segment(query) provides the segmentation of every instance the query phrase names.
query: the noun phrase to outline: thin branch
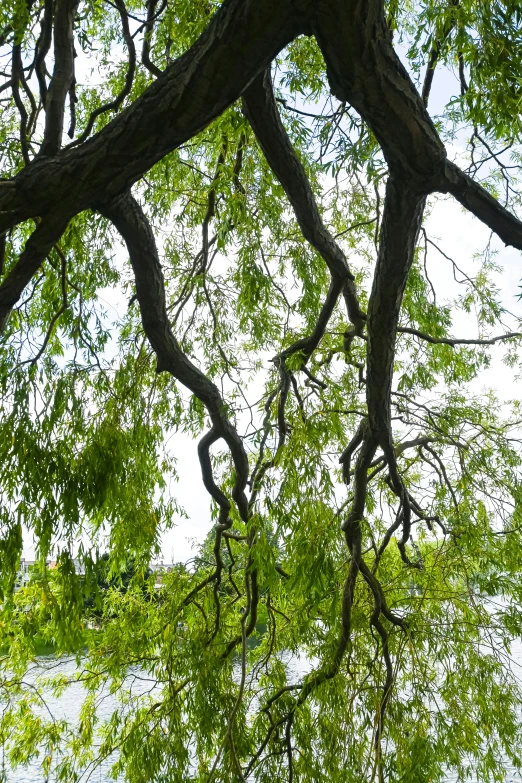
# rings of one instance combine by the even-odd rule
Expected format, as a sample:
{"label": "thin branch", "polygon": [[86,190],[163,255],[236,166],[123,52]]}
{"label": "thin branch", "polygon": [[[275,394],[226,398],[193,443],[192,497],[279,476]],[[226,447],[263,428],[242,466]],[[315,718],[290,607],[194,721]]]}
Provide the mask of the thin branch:
{"label": "thin branch", "polygon": [[22,72],[21,43],[14,43],[12,51],[12,73],[11,86],[13,99],[20,116],[20,141],[23,159],[26,165],[29,163],[29,151],[27,139],[28,116],[27,111],[20,95],[19,86],[21,80]]}
{"label": "thin branch", "polygon": [[[147,17],[144,36],[143,38],[142,55],[141,59],[146,68],[156,77],[161,76],[162,72],[150,59],[150,45],[153,29],[153,23],[155,18],[157,18],[155,11],[158,0],[147,0]],[[162,5],[163,10],[166,6],[166,2],[164,1]]]}
{"label": "thin branch", "polygon": [[53,0],[45,0],[44,5],[44,12],[41,24],[41,31],[37,43],[36,50],[36,55],[34,63],[35,73],[38,81],[42,106],[45,108],[46,104],[47,91],[46,70],[45,59],[49,51],[52,40]]}
{"label": "thin branch", "polygon": [[56,324],[63,313],[64,313],[68,306],[67,277],[67,263],[66,258],[63,253],[60,254],[61,268],[60,277],[61,279],[62,303],[60,307],[53,316],[47,330],[43,343],[35,356],[30,359],[24,361],[20,364],[26,364],[35,365],[44,353],[48,343],[52,336]]}
{"label": "thin branch", "polygon": [[116,6],[120,15],[124,40],[127,47],[128,55],[128,65],[123,88],[120,92],[113,100],[101,105],[90,114],[87,124],[84,130],[78,138],[68,146],[70,148],[81,144],[90,134],[98,116],[108,111],[114,111],[118,109],[126,98],[130,93],[134,79],[136,64],[136,52],[134,42],[129,27],[128,14],[125,5],[124,0],[115,0]]}
{"label": "thin branch", "polygon": [[493,345],[502,341],[518,338],[522,338],[522,332],[511,332],[491,338],[483,339],[447,338],[443,337],[437,338],[416,329],[409,327],[398,327],[397,332],[412,335],[432,344],[442,344],[454,347],[458,345]]}
{"label": "thin branch", "polygon": [[[424,105],[427,107],[432,85],[436,66],[440,56],[444,43],[447,39],[456,25],[457,17],[455,13],[452,13],[450,18],[446,20],[446,23],[440,36],[434,40],[429,57],[421,95]],[[450,0],[450,8],[457,8],[459,4],[459,0]]]}

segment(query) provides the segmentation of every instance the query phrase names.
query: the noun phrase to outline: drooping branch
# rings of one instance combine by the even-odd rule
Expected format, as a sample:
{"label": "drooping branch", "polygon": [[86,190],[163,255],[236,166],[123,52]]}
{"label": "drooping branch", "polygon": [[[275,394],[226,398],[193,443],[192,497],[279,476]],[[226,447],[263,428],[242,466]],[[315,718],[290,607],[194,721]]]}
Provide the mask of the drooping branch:
{"label": "drooping branch", "polygon": [[[318,345],[324,333],[342,291],[344,295],[349,317],[354,325],[354,334],[360,334],[364,328],[365,316],[359,305],[354,279],[343,251],[324,225],[306,172],[294,149],[282,123],[274,96],[269,69],[255,79],[243,95],[243,110],[249,121],[270,167],[281,184],[291,204],[304,237],[322,256],[330,271],[332,278],[329,290],[312,334],[298,340],[279,354],[277,360],[281,378],[278,410],[279,450],[284,442],[286,433],[285,406],[291,378],[284,361],[291,355],[300,352],[306,362]],[[352,574],[350,591],[353,587],[355,578]]]}
{"label": "drooping branch", "polygon": [[12,51],[12,69],[11,88],[14,102],[20,117],[20,143],[22,152],[22,156],[25,164],[29,164],[29,151],[27,139],[28,119],[28,115],[20,94],[19,86],[22,79],[22,70],[21,43],[14,43]]}
{"label": "drooping branch", "polygon": [[43,17],[41,23],[41,31],[37,43],[37,48],[34,65],[35,72],[39,85],[41,105],[45,108],[48,88],[47,89],[45,59],[49,51],[52,40],[52,28],[53,0],[45,0]]}
{"label": "drooping branch", "polygon": [[310,677],[304,684],[296,704],[302,704],[317,686],[337,675],[350,640],[352,609],[354,600],[355,588],[362,561],[362,525],[366,503],[368,469],[375,453],[377,445],[370,432],[365,432],[366,437],[362,441],[361,447],[358,454],[354,473],[355,479],[354,483],[355,489],[349,512],[341,526],[345,536],[348,549],[351,557],[349,571],[343,587],[343,592],[341,618],[341,629],[333,658],[328,667],[320,670]]}
{"label": "drooping branch", "polygon": [[72,147],[82,143],[90,134],[98,116],[108,111],[114,111],[118,109],[130,92],[133,83],[136,65],[136,52],[133,38],[129,26],[128,14],[123,0],[115,0],[115,4],[119,12],[121,21],[123,38],[127,47],[128,55],[128,64],[123,87],[116,97],[111,101],[109,101],[96,108],[90,115],[84,130],[78,138],[68,147]]}
{"label": "drooping branch", "polygon": [[73,38],[74,24],[78,0],[56,0],[54,19],[54,67],[53,74],[45,100],[45,122],[44,137],[40,152],[42,156],[54,156],[61,146],[62,141],[65,107],[66,99],[74,79],[74,47]]}
{"label": "drooping branch", "polygon": [[167,312],[163,275],[153,233],[143,210],[130,194],[125,194],[117,199],[99,206],[99,211],[110,219],[122,236],[126,244],[135,276],[137,297],[140,307],[144,331],[157,357],[157,371],[170,373],[204,403],[212,423],[212,429],[200,443],[199,452],[205,486],[226,515],[220,522],[225,525],[230,505],[228,499],[215,484],[212,475],[209,454],[210,444],[223,437],[230,450],[235,470],[235,482],[232,494],[244,523],[248,518],[248,506],[244,490],[248,479],[248,461],[241,439],[226,414],[226,406],[216,386],[183,352],[172,331]]}
{"label": "drooping branch", "polygon": [[313,330],[310,334],[297,340],[278,355],[277,359],[284,359],[300,351],[306,362],[312,354],[319,344],[326,331],[329,321],[339,299],[343,285],[340,279],[336,276],[331,280],[330,287]]}
{"label": "drooping branch", "polygon": [[[140,206],[130,194],[126,194],[99,207],[99,211],[111,220],[125,241],[135,276],[137,297],[140,307],[144,331],[157,357],[157,372],[167,371],[203,402],[211,419],[212,427],[197,445],[204,485],[219,507],[219,514],[214,546],[216,566],[212,574],[199,583],[189,595],[193,595],[213,581],[216,613],[214,630],[209,643],[219,631],[221,607],[219,589],[224,564],[221,554],[222,535],[233,525],[229,515],[231,507],[229,499],[215,483],[209,449],[218,439],[224,439],[230,451],[235,473],[232,494],[243,523],[248,524],[251,510],[245,494],[249,468],[247,456],[241,439],[227,415],[226,406],[215,384],[187,358],[174,335],[167,314],[163,275],[152,229]],[[242,633],[248,637],[255,629],[259,596],[256,570],[251,562],[247,570],[249,598],[242,621]],[[241,640],[241,635],[228,643],[223,656],[228,656]]]}
{"label": "drooping branch", "polygon": [[156,17],[156,8],[158,0],[147,0],[147,17],[142,49],[142,62],[152,75],[156,77],[160,76],[163,72],[150,60],[150,52],[151,48],[150,43],[153,30],[153,24]]}
{"label": "drooping branch", "polygon": [[318,251],[325,261],[333,277],[341,280],[344,286],[350,319],[359,333],[364,325],[364,317],[360,309],[353,276],[349,269],[344,253],[323,224],[306,172],[294,149],[281,121],[274,95],[269,71],[267,70],[255,79],[243,95],[243,109],[255,133],[259,143],[271,168],[283,187],[292,206],[304,237]]}
{"label": "drooping branch", "polygon": [[69,305],[67,283],[67,259],[62,252],[60,256],[61,265],[60,276],[62,297],[62,301],[60,307],[54,314],[48,326],[42,345],[34,356],[21,362],[22,365],[26,364],[35,365],[44,353],[49,342],[53,334],[55,326],[64,312],[65,312]]}
{"label": "drooping branch", "polygon": [[208,269],[209,261],[209,251],[210,247],[209,238],[209,226],[216,213],[216,196],[218,183],[221,176],[223,165],[225,161],[228,148],[228,140],[224,137],[221,149],[219,154],[213,179],[208,190],[207,201],[207,209],[202,224],[202,237],[201,264],[199,268],[196,272],[196,275],[204,272]]}
{"label": "drooping branch", "polygon": [[[433,82],[435,71],[444,43],[447,39],[456,25],[457,17],[453,12],[446,22],[440,36],[434,39],[430,52],[421,94],[424,105],[427,106]],[[450,0],[449,5],[452,9],[458,7],[460,0]]]}
{"label": "drooping branch", "polygon": [[363,417],[356,432],[348,445],[344,450],[339,459],[340,464],[343,466],[343,478],[345,483],[349,486],[351,475],[351,460],[355,452],[361,445],[365,439],[371,437],[371,433],[368,419]]}

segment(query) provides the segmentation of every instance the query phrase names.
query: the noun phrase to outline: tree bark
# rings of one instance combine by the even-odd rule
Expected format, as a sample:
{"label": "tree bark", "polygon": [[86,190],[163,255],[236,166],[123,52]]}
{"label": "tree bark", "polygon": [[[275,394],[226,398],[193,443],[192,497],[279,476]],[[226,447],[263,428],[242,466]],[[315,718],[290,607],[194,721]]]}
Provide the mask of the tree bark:
{"label": "tree bark", "polygon": [[66,98],[74,78],[74,23],[78,0],[57,0],[55,8],[54,41],[54,57],[55,61],[53,75],[45,100],[45,124],[44,137],[40,154],[50,156],[55,155],[61,147],[62,141]]}
{"label": "tree bark", "polygon": [[391,421],[390,404],[397,329],[403,295],[409,271],[413,260],[417,237],[421,225],[425,199],[409,189],[400,178],[390,176],[387,185],[377,261],[368,308],[367,398],[368,412],[372,433],[383,450],[394,448],[391,439]]}
{"label": "tree bark", "polygon": [[382,0],[352,0],[352,2],[321,0],[315,6],[313,29],[327,66],[327,74],[333,94],[340,100],[349,102],[367,123],[378,140],[391,172],[398,177],[403,177],[409,182],[411,189],[426,194],[435,188],[441,177],[446,156],[445,149],[420,96],[392,46],[391,32],[387,24]]}
{"label": "tree bark", "polygon": [[277,0],[226,0],[203,33],[188,51],[172,64],[126,109],[97,134],[79,147],[61,150],[53,159],[42,158],[35,160],[12,180],[0,183],[0,233],[26,219],[59,211],[70,219],[74,214],[124,192],[167,154],[202,130],[236,100],[256,75],[269,65],[282,48],[308,27],[305,11],[311,0],[301,0],[299,4]]}

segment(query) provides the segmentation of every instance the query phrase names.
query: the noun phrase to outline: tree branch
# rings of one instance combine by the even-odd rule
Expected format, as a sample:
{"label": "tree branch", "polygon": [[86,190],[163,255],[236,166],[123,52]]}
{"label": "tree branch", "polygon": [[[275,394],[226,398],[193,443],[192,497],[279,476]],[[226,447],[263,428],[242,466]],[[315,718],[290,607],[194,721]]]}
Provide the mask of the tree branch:
{"label": "tree branch", "polygon": [[48,219],[41,222],[36,228],[27,241],[18,261],[4,280],[0,286],[0,334],[2,334],[11,311],[21,296],[26,286],[37,271],[54,245],[60,238],[67,225],[67,220],[56,220]]}
{"label": "tree branch", "polygon": [[96,118],[105,112],[118,109],[125,99],[129,94],[131,90],[134,78],[136,65],[136,52],[133,38],[130,32],[128,18],[124,0],[114,0],[120,16],[124,41],[127,47],[128,55],[128,65],[123,88],[120,92],[113,100],[101,105],[90,114],[87,124],[84,130],[78,138],[67,147],[70,148],[79,145],[90,135]]}
{"label": "tree branch", "polygon": [[42,106],[45,108],[48,87],[47,89],[45,60],[50,48],[52,40],[52,26],[53,0],[45,0],[44,5],[44,13],[41,25],[41,31],[38,39],[36,55],[34,64],[36,77],[38,81]]}
{"label": "tree branch", "polygon": [[393,48],[391,32],[384,13],[384,3],[379,0],[359,0],[355,6],[342,0],[316,0],[313,22],[313,31],[326,62],[328,78],[332,92],[341,101],[352,105],[372,130],[380,145],[391,172],[409,182],[411,189],[425,195],[436,188],[446,157],[445,149],[422,100],[407,72]]}
{"label": "tree branch", "polygon": [[305,361],[307,361],[319,344],[326,331],[329,321],[337,303],[342,289],[342,283],[336,275],[331,281],[329,290],[312,333],[298,340],[278,354],[277,359],[285,359],[300,351],[304,357]]}
{"label": "tree branch", "polygon": [[367,320],[368,350],[367,400],[369,417],[372,431],[387,457],[392,453],[390,398],[396,337],[403,294],[413,257],[423,212],[424,200],[421,196],[413,194],[406,185],[395,177],[390,176],[387,185],[377,263],[369,303]]}
{"label": "tree branch", "polygon": [[483,223],[489,227],[506,245],[522,250],[522,222],[506,209],[478,183],[466,174],[454,163],[446,161],[444,172],[444,177],[437,190],[450,194]]}
{"label": "tree branch", "polygon": [[[424,105],[427,107],[432,85],[436,66],[439,59],[442,47],[454,28],[457,20],[455,13],[453,13],[446,23],[440,37],[435,39],[431,48],[421,94]],[[449,4],[450,8],[456,8],[459,4],[459,0],[450,0]]]}
{"label": "tree branch", "polygon": [[26,165],[29,163],[29,151],[27,139],[28,117],[27,111],[20,95],[19,87],[22,77],[21,43],[14,43],[12,51],[12,73],[11,86],[13,99],[20,116],[20,141],[23,159]]}
{"label": "tree branch", "polygon": [[56,324],[69,305],[68,299],[67,280],[67,261],[65,256],[62,252],[60,255],[61,269],[60,273],[62,296],[62,302],[60,307],[53,316],[48,327],[42,344],[36,355],[29,359],[22,362],[23,364],[35,365],[44,353],[49,341],[51,338]]}
{"label": "tree branch", "polygon": [[54,20],[54,67],[53,74],[44,105],[46,117],[43,142],[40,151],[41,156],[54,156],[61,147],[62,139],[66,98],[74,79],[74,49],[73,38],[74,24],[78,0],[56,0]]}
{"label": "tree branch", "polygon": [[141,313],[144,331],[157,357],[157,372],[168,371],[205,404],[212,423],[212,429],[201,441],[198,448],[205,486],[223,512],[219,523],[228,527],[227,518],[230,507],[228,499],[214,483],[208,449],[216,440],[223,438],[230,450],[236,474],[232,494],[244,522],[248,521],[248,504],[244,493],[248,477],[248,460],[241,440],[226,414],[226,406],[216,386],[188,358],[181,349],[173,333],[167,314],[163,275],[153,233],[146,217],[136,200],[128,193],[117,199],[99,206],[99,211],[111,220],[124,239],[128,250],[136,281],[136,291]]}
{"label": "tree branch", "polygon": [[387,183],[377,263],[369,302],[367,324],[368,341],[367,362],[367,398],[368,414],[372,433],[387,460],[393,489],[402,502],[403,533],[399,548],[403,560],[409,564],[404,548],[410,536],[411,518],[409,498],[398,470],[391,426],[391,392],[397,330],[403,295],[409,271],[413,260],[416,243],[422,220],[425,199],[411,191],[403,180],[391,175]]}
{"label": "tree branch", "polygon": [[281,121],[274,95],[269,71],[267,70],[255,79],[243,95],[243,109],[256,135],[258,141],[272,170],[283,187],[292,206],[303,235],[324,259],[332,275],[342,281],[347,299],[348,313],[358,332],[362,331],[364,324],[364,318],[359,305],[353,275],[350,271],[344,253],[323,224],[306,172],[293,147]]}
{"label": "tree branch", "polygon": [[147,0],[147,17],[142,49],[142,62],[149,71],[151,73],[156,77],[161,76],[162,72],[150,59],[150,43],[153,30],[153,24],[155,17],[156,19],[155,11],[158,0]]}
{"label": "tree branch", "polygon": [[70,217],[102,200],[111,199],[124,192],[160,159],[199,132],[236,100],[254,77],[269,64],[283,47],[306,28],[305,9],[313,0],[301,0],[299,6],[278,0],[267,0],[262,5],[255,0],[225,0],[204,31],[189,50],[169,66],[133,103],[125,112],[119,114],[92,139],[77,148],[61,150],[51,161],[41,157],[30,164],[12,180],[0,182],[0,232],[28,218],[47,213],[58,205],[67,210]]}
{"label": "tree branch", "polygon": [[522,332],[512,332],[486,339],[474,339],[434,337],[416,329],[408,327],[398,327],[396,332],[413,335],[432,344],[444,344],[453,347],[460,345],[493,345],[501,341],[517,338],[522,338]]}

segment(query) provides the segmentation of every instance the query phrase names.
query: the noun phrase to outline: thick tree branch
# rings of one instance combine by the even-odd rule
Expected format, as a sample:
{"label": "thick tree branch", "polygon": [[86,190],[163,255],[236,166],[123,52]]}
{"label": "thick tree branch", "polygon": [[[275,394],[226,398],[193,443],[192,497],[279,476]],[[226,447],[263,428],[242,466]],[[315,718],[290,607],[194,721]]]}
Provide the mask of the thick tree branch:
{"label": "thick tree branch", "polygon": [[506,244],[522,250],[522,222],[507,210],[490,194],[479,184],[466,174],[456,165],[447,160],[444,171],[444,178],[437,190],[449,193],[467,209],[492,230]]}
{"label": "thick tree branch", "polygon": [[54,245],[60,238],[67,225],[67,220],[53,220],[49,219],[41,222],[36,228],[27,241],[18,261],[7,276],[0,286],[0,334],[2,333],[8,318],[14,306],[18,301],[28,283],[40,267]]}
{"label": "thick tree branch", "polygon": [[522,250],[522,223],[505,209],[483,188],[447,159],[444,147],[420,97],[392,46],[391,33],[387,25],[380,0],[358,0],[352,3],[331,3],[323,0],[318,2],[313,29],[326,61],[328,75],[333,93],[342,101],[348,101],[361,115],[378,139],[391,171],[407,181],[412,192],[428,194],[435,191],[448,192],[496,233],[507,244]]}
{"label": "thick tree branch", "polygon": [[405,178],[413,191],[424,194],[435,190],[450,192],[509,244],[522,247],[522,224],[447,159],[444,148],[414,86],[393,49],[380,0],[355,0],[349,3],[304,0],[294,3],[269,0],[261,6],[253,1],[226,0],[195,44],[165,71],[126,111],[118,115],[95,137],[77,149],[63,150],[51,161],[41,158],[31,163],[13,181],[0,182],[0,232],[29,217],[46,214],[58,204],[72,216],[105,196],[115,196],[128,188],[167,153],[197,133],[231,104],[287,43],[300,33],[314,30],[326,60],[331,87],[340,100],[350,102],[368,124],[381,145],[391,170]]}
{"label": "thick tree branch", "polygon": [[281,121],[274,95],[269,71],[267,70],[255,79],[243,95],[243,109],[255,133],[259,143],[271,168],[282,185],[295,213],[297,220],[305,238],[322,256],[330,270],[331,274],[343,282],[350,320],[354,323],[357,331],[361,332],[364,325],[364,317],[359,306],[356,289],[344,253],[323,224],[306,172],[293,147]]}
{"label": "thick tree branch", "polygon": [[356,0],[350,2],[318,0],[315,6],[313,30],[326,62],[329,81],[333,94],[342,102],[347,102],[354,107],[369,126],[379,142],[391,172],[408,180],[411,190],[426,194],[437,186],[446,156],[444,147],[418,92],[393,48],[391,32],[387,24],[382,0]]}
{"label": "thick tree branch", "polygon": [[62,209],[70,217],[102,200],[108,200],[125,191],[159,160],[204,128],[238,98],[253,78],[268,65],[286,44],[306,29],[307,23],[304,12],[312,0],[303,0],[297,5],[277,0],[268,0],[261,5],[255,0],[226,0],[200,37],[188,51],[172,64],[123,112],[91,139],[77,148],[61,150],[52,161],[41,157],[19,173],[15,179],[0,183],[0,232],[27,218]]}
{"label": "thick tree branch", "polygon": [[387,184],[378,256],[368,311],[367,327],[368,335],[368,360],[367,393],[368,413],[373,434],[386,455],[392,452],[390,398],[397,329],[403,294],[412,261],[424,207],[424,199],[414,193],[401,181],[391,175]]}
{"label": "thick tree branch", "polygon": [[369,301],[367,327],[368,339],[367,364],[367,398],[368,414],[372,433],[387,460],[393,489],[402,502],[403,535],[399,547],[403,560],[408,563],[405,547],[410,535],[411,519],[409,498],[397,468],[391,425],[391,392],[397,330],[403,295],[421,224],[425,200],[411,191],[404,181],[392,175],[388,178],[375,276]]}

